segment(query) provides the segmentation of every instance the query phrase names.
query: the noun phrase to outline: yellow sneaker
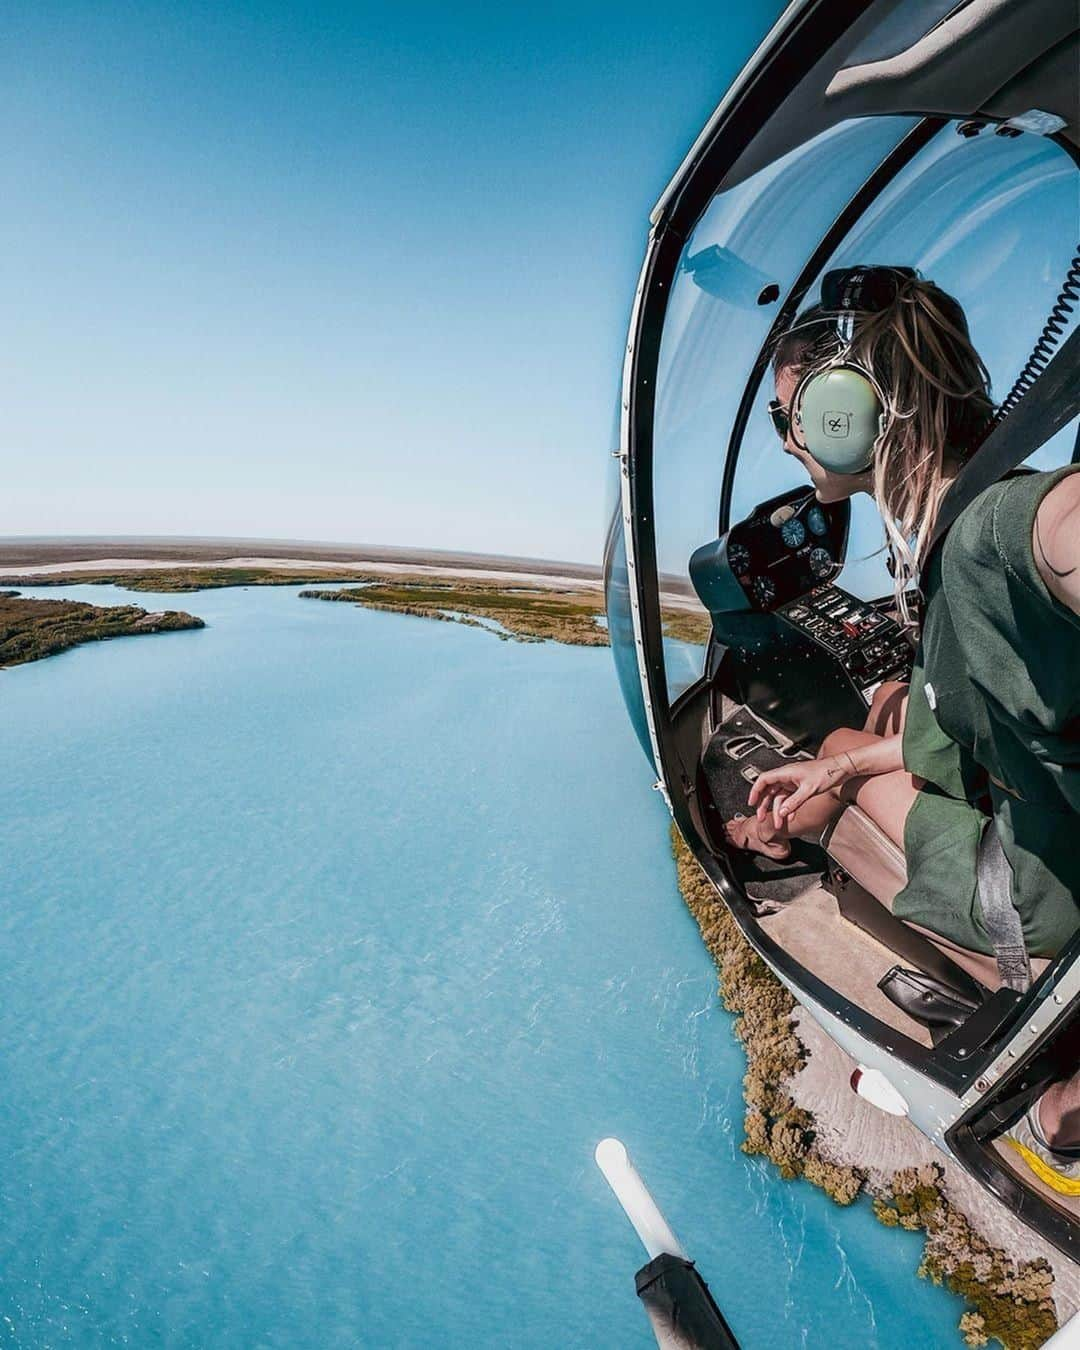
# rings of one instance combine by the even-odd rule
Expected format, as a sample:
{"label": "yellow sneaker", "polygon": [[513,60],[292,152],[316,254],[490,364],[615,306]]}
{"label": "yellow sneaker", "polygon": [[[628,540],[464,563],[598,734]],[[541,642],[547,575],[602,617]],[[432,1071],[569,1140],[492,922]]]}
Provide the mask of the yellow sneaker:
{"label": "yellow sneaker", "polygon": [[1044,1184],[1058,1193],[1071,1197],[1080,1197],[1080,1148],[1054,1149],[1046,1141],[1039,1124],[1037,1101],[1027,1113],[1005,1137],[1010,1146],[1016,1151],[1027,1166]]}

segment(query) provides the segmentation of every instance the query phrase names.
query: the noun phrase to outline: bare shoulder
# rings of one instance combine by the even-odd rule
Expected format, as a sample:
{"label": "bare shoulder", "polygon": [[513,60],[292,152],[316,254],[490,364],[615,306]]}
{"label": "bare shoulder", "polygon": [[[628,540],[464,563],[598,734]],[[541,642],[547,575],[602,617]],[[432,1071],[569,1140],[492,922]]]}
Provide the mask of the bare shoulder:
{"label": "bare shoulder", "polygon": [[1080,615],[1080,471],[1066,475],[1045,495],[1036,513],[1032,544],[1036,566],[1049,591],[1061,602]]}

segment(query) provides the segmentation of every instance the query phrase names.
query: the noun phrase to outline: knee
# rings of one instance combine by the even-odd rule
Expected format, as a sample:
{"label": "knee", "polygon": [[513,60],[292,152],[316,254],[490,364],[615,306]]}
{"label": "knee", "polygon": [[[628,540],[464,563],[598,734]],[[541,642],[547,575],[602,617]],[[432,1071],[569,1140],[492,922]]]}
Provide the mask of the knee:
{"label": "knee", "polygon": [[908,688],[907,682],[890,681],[880,685],[873,697],[864,729],[880,736],[894,735],[902,730],[906,711]]}
{"label": "knee", "polygon": [[818,758],[824,758],[839,754],[854,747],[868,743],[869,739],[864,732],[859,732],[849,728],[841,727],[827,734],[821,743],[818,752]]}

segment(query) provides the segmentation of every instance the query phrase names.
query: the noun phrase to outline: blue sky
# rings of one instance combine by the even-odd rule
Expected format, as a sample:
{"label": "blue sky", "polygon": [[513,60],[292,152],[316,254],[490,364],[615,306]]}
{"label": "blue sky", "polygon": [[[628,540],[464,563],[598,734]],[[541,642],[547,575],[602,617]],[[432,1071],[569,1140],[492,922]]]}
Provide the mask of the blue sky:
{"label": "blue sky", "polygon": [[7,334],[0,384],[0,437],[5,465],[0,534],[150,533],[254,535],[472,549],[577,559],[597,557],[616,381],[628,309],[653,202],[724,90],[780,8],[757,0],[664,7],[614,3],[540,6],[176,3],[76,1],[9,9],[0,61],[0,108],[7,146],[0,167]]}

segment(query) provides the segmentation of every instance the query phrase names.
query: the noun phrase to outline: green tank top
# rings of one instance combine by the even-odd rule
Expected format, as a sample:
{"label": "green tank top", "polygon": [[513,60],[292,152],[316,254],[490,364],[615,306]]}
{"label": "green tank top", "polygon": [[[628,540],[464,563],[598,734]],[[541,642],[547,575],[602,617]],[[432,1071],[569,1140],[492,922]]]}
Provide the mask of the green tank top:
{"label": "green tank top", "polygon": [[991,811],[1013,874],[1013,895],[1031,955],[1054,956],[1080,926],[1080,617],[1050,594],[1038,572],[1031,547],[1034,518],[1043,497],[1070,469],[1012,477],[987,489],[960,515],[928,569],[924,626],[911,681],[903,744],[905,767],[927,782],[910,810],[904,830],[909,882],[896,898],[894,912],[971,949],[992,953],[977,897],[976,856],[982,830]]}

